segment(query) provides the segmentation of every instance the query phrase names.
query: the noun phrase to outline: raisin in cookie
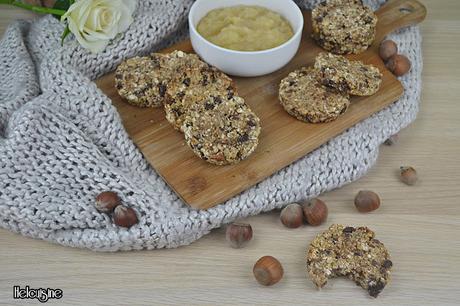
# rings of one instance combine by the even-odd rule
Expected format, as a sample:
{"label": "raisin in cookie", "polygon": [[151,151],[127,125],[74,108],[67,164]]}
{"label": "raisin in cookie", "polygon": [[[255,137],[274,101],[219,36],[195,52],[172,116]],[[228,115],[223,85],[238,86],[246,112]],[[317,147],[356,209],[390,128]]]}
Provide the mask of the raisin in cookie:
{"label": "raisin in cookie", "polygon": [[148,57],[135,57],[122,62],[117,68],[115,74],[115,85],[120,96],[126,99],[130,104],[141,107],[158,107],[162,105],[166,92],[164,64],[166,59],[164,55],[159,54],[155,54]]}
{"label": "raisin in cookie", "polygon": [[363,96],[369,96],[375,94],[379,89],[382,79],[382,75],[378,68],[371,65],[366,65],[359,61],[351,61],[343,56],[323,52],[316,57],[315,66],[319,73],[319,77],[322,84],[342,92],[347,92],[352,95]]}
{"label": "raisin in cookie", "polygon": [[226,95],[209,94],[206,99],[201,102],[194,105],[185,117],[182,128],[184,132],[186,143],[191,147],[195,154],[205,161],[218,165],[234,164],[246,158],[254,151],[258,144],[258,137],[260,133],[260,120],[250,108],[246,105],[241,97],[235,96],[230,98]]}
{"label": "raisin in cookie", "polygon": [[348,94],[344,93],[340,93],[323,86],[318,80],[318,71],[312,67],[304,67],[291,73],[281,81],[279,91],[279,99],[281,104],[288,113],[300,120],[307,122],[316,123],[333,121],[340,115],[346,111],[350,103]]}
{"label": "raisin in cookie", "polygon": [[181,130],[184,118],[188,113],[190,107],[197,103],[200,103],[206,99],[209,92],[219,92],[223,95],[227,95],[230,99],[235,93],[235,88],[231,79],[223,73],[213,67],[207,65],[199,68],[189,68],[177,73],[170,81],[167,87],[167,99],[164,104],[165,111],[167,120],[172,124],[175,129]]}
{"label": "raisin in cookie", "polygon": [[339,276],[346,276],[367,291],[372,297],[376,297],[382,291],[389,281],[392,264],[389,254],[383,243],[376,239],[373,231],[366,227],[346,227],[342,225],[334,224],[327,230],[315,238],[311,243],[306,255],[307,265],[307,271],[311,279],[319,289],[327,283],[328,279]]}
{"label": "raisin in cookie", "polygon": [[340,54],[360,53],[366,50],[371,45],[375,38],[377,21],[377,17],[369,7],[363,5],[358,1],[335,0],[333,1],[323,2],[316,6],[312,11],[312,36],[321,47],[333,53]]}

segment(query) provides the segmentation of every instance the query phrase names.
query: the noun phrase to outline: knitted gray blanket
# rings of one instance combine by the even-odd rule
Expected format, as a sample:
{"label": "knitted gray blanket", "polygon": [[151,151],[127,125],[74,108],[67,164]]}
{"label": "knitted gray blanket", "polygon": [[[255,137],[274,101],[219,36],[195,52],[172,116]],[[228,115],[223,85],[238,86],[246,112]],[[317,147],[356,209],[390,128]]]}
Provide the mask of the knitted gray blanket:
{"label": "knitted gray blanket", "polygon": [[[376,160],[380,144],[391,135],[396,133],[415,119],[420,96],[422,63],[421,50],[421,36],[417,27],[408,28],[390,35],[398,44],[401,52],[409,57],[413,65],[411,72],[401,78],[406,93],[399,101],[353,127],[313,152],[236,197],[208,210],[194,210],[184,204],[149,165],[129,138],[111,101],[91,81],[114,69],[123,59],[152,52],[185,37],[187,13],[193,1],[149,0],[139,2],[134,22],[129,29],[100,54],[92,55],[70,39],[61,47],[59,38],[64,28],[54,17],[46,16],[30,22],[18,21],[9,26],[0,43],[0,226],[23,235],[55,242],[64,245],[102,251],[163,248],[171,248],[189,244],[206,234],[212,229],[239,218],[271,210],[303,198],[310,198],[353,181],[364,175]],[[94,204],[95,195],[104,190],[113,190],[120,194],[123,201],[138,212],[140,223],[128,229],[114,226],[109,217],[96,211]],[[298,4],[309,9],[319,1],[303,0]],[[376,10],[385,0],[371,0],[366,2]]]}

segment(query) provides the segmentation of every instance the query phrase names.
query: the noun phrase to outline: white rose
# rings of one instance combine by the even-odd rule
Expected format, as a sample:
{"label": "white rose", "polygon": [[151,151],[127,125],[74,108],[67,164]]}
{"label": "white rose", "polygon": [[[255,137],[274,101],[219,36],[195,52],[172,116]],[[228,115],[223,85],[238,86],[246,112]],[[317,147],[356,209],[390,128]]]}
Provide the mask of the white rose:
{"label": "white rose", "polygon": [[108,44],[110,40],[114,38],[119,33],[126,31],[133,20],[132,16],[136,6],[136,0],[78,0],[71,5],[65,14],[61,17],[61,21],[66,20],[70,31],[74,34],[78,42],[85,48],[94,53],[102,51]]}

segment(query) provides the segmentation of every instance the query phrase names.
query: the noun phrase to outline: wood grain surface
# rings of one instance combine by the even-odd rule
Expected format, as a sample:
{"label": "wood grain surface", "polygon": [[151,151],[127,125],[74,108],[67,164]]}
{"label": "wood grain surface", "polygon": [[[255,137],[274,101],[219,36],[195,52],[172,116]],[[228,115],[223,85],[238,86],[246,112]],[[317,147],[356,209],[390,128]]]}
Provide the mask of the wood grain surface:
{"label": "wood grain surface", "polygon": [[[192,207],[200,209],[210,208],[227,200],[252,186],[312,151],[347,129],[397,100],[404,93],[400,83],[385,67],[378,54],[378,47],[382,38],[388,33],[401,27],[420,22],[425,18],[426,9],[415,0],[391,0],[377,12],[379,19],[377,27],[377,39],[369,50],[352,58],[378,67],[383,74],[382,85],[377,93],[368,97],[352,97],[350,106],[346,113],[333,122],[321,124],[308,124],[300,121],[289,115],[281,106],[278,99],[278,89],[280,80],[296,69],[308,65],[313,65],[315,56],[323,50],[314,43],[310,36],[311,30],[311,17],[309,12],[304,12],[305,25],[302,42],[296,56],[283,68],[266,76],[254,78],[234,78],[238,91],[261,120],[262,131],[257,149],[249,158],[235,165],[217,166],[206,162],[197,157],[185,143],[183,134],[173,129],[166,120],[163,109],[153,109],[139,108],[126,103],[118,94],[114,85],[114,71],[96,82],[101,90],[112,99],[120,114],[124,125],[129,135],[148,161],[179,196]],[[181,50],[187,52],[193,52],[191,44],[189,40],[171,47],[169,50]]]}
{"label": "wood grain surface", "polygon": [[[323,195],[330,211],[328,223],[317,228],[305,227],[294,230],[285,229],[279,222],[277,211],[241,220],[251,223],[254,229],[254,241],[245,249],[235,250],[226,246],[223,229],[218,229],[189,246],[176,249],[105,254],[63,247],[0,230],[0,305],[39,305],[36,301],[13,301],[12,296],[12,285],[58,288],[65,290],[62,301],[49,301],[51,305],[257,305],[458,305],[460,300],[460,244],[458,240],[460,233],[460,100],[460,2],[456,0],[423,0],[429,13],[422,25],[424,62],[422,103],[417,121],[401,133],[399,143],[392,147],[382,146],[377,164],[365,177],[340,189]],[[390,250],[394,264],[392,281],[377,300],[369,298],[364,291],[346,279],[332,280],[324,290],[318,292],[305,276],[303,258],[308,242],[319,232],[334,222],[370,226]],[[277,257],[284,266],[285,276],[279,284],[268,288],[259,286],[252,277],[252,266],[263,254]],[[363,188],[377,191],[383,200],[379,211],[368,214],[357,214],[352,203],[354,195]],[[413,165],[419,171],[420,183],[409,188],[399,182],[396,174],[400,165]],[[22,11],[0,8],[0,34],[7,24],[22,15]]]}

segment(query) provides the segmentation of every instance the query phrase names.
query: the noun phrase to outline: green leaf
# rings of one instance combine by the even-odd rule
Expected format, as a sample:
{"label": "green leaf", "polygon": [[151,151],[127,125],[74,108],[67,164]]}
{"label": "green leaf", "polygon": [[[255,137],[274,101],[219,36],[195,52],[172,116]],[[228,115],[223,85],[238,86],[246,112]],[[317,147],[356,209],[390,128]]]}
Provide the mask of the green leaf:
{"label": "green leaf", "polygon": [[65,38],[71,33],[69,28],[67,25],[65,29],[64,30],[64,31],[61,36],[61,46],[63,46]]}
{"label": "green leaf", "polygon": [[[76,1],[72,0],[56,0],[56,1],[53,7],[54,9],[58,9],[67,11],[71,4],[72,4]],[[55,17],[59,19],[60,19],[60,16],[54,15],[53,16]]]}

